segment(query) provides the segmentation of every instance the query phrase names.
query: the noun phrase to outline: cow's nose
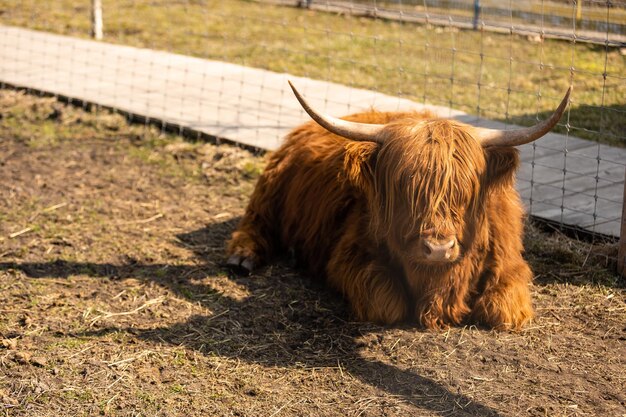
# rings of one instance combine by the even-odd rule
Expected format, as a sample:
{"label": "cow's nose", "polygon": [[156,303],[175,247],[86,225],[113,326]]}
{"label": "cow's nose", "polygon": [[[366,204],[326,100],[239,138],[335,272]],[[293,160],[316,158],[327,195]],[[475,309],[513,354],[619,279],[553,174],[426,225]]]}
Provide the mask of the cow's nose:
{"label": "cow's nose", "polygon": [[427,260],[434,261],[453,261],[456,256],[456,237],[450,237],[452,238],[438,239],[428,238],[424,239],[424,253]]}

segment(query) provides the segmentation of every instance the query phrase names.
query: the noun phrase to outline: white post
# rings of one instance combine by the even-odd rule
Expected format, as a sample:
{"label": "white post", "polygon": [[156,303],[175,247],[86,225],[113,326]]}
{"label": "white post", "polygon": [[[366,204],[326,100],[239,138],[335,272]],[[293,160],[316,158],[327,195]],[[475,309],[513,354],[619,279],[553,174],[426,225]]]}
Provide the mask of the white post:
{"label": "white post", "polygon": [[619,245],[618,250],[618,259],[617,266],[618,272],[622,277],[626,278],[626,173],[625,175],[625,180],[623,200],[622,215],[622,219],[620,237]]}
{"label": "white post", "polygon": [[102,40],[103,36],[103,30],[102,7],[102,0],[92,0],[92,37],[97,40]]}

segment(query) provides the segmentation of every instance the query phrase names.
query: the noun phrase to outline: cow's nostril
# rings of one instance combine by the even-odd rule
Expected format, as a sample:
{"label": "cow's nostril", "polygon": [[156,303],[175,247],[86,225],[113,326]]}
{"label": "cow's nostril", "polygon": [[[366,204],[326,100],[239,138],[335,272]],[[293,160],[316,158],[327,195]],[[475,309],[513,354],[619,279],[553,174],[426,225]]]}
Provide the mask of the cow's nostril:
{"label": "cow's nostril", "polygon": [[426,255],[430,255],[432,254],[432,250],[428,244],[426,243],[425,242],[423,246],[424,248],[424,252]]}

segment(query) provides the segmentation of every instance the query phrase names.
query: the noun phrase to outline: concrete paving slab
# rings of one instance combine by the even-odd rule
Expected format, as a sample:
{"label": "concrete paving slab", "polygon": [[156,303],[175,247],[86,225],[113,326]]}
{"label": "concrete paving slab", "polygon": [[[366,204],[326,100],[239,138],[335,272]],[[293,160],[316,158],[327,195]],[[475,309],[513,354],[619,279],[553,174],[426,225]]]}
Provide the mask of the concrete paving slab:
{"label": "concrete paving slab", "polygon": [[555,134],[540,139],[533,143],[524,145],[519,147],[520,153],[520,157],[522,161],[529,161],[547,156],[554,157],[560,157],[572,151],[584,148],[588,148],[597,149],[597,144],[581,139],[565,135]]}

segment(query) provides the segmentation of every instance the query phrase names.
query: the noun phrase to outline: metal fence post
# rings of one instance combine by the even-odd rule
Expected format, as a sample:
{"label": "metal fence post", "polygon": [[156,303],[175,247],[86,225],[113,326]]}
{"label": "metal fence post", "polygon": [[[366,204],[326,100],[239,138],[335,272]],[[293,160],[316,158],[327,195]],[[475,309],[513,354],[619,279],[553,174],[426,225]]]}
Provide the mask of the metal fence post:
{"label": "metal fence post", "polygon": [[102,40],[103,36],[103,30],[102,7],[102,0],[92,0],[92,15],[91,13],[92,21],[92,32],[91,34],[94,39],[98,40]]}
{"label": "metal fence post", "polygon": [[617,272],[624,278],[626,278],[626,171],[625,173],[625,178],[624,191],[622,213],[620,238],[618,252]]}
{"label": "metal fence post", "polygon": [[476,30],[477,30],[478,26],[478,22],[480,13],[480,0],[474,0],[474,8],[473,25],[473,29]]}

